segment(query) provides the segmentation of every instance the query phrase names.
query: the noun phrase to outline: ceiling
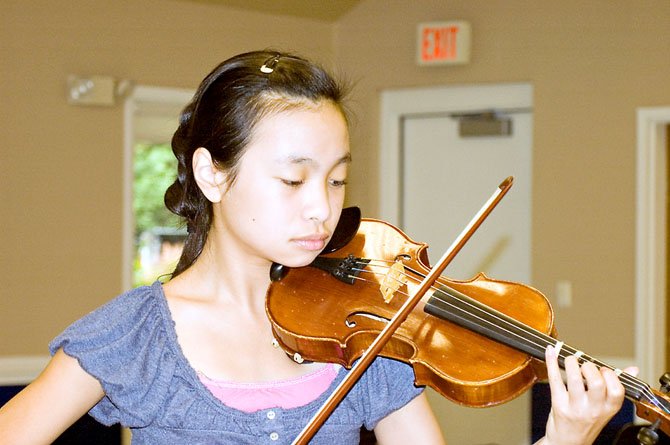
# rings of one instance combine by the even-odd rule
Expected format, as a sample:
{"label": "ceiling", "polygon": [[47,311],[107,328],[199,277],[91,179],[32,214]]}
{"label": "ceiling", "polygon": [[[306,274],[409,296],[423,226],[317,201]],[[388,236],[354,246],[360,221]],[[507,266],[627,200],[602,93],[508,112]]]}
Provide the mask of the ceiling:
{"label": "ceiling", "polygon": [[214,4],[218,4],[224,6],[273,14],[288,15],[304,18],[309,18],[323,21],[332,22],[338,19],[363,0],[328,0],[324,1],[304,0],[187,0],[194,2]]}

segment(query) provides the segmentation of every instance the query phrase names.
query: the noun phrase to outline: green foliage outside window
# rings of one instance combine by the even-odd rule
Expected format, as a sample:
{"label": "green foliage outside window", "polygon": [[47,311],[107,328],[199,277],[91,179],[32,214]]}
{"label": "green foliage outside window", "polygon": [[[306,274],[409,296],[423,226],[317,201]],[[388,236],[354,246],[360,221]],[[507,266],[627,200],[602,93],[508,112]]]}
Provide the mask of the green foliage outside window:
{"label": "green foliage outside window", "polygon": [[177,162],[169,144],[136,144],[134,154],[133,206],[135,222],[135,253],[133,285],[137,286],[151,283],[160,276],[172,271],[181,250],[181,242],[185,234],[179,218],[165,207],[163,197],[167,188],[175,179]]}
{"label": "green foliage outside window", "polygon": [[146,144],[138,144],[135,149],[134,168],[133,206],[135,218],[136,235],[146,230],[156,227],[178,227],[179,221],[177,216],[173,214],[165,207],[163,198],[167,187],[175,180],[177,162],[172,152],[169,144],[150,145]]}

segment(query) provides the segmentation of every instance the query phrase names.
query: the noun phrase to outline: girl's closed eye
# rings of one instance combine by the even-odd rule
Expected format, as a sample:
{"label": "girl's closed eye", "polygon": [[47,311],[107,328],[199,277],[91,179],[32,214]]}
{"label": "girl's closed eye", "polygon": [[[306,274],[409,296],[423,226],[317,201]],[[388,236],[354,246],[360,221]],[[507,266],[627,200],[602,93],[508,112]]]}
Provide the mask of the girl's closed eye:
{"label": "girl's closed eye", "polygon": [[296,180],[283,178],[279,178],[282,183],[290,187],[297,187],[303,184],[304,182],[304,180]]}
{"label": "girl's closed eye", "polygon": [[[290,187],[297,187],[301,185],[306,181],[302,180],[294,180],[281,178],[281,182]],[[333,179],[329,181],[330,185],[334,187],[342,187],[346,186],[347,182],[347,180],[337,180]]]}

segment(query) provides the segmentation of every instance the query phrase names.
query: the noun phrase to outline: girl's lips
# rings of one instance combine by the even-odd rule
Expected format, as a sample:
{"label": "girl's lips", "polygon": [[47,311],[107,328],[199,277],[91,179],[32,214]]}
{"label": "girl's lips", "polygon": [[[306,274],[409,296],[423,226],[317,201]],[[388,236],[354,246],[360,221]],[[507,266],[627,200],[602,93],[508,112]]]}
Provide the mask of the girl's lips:
{"label": "girl's lips", "polygon": [[303,248],[310,251],[321,251],[325,247],[328,237],[324,235],[319,235],[317,236],[312,236],[299,238],[295,239],[296,243]]}

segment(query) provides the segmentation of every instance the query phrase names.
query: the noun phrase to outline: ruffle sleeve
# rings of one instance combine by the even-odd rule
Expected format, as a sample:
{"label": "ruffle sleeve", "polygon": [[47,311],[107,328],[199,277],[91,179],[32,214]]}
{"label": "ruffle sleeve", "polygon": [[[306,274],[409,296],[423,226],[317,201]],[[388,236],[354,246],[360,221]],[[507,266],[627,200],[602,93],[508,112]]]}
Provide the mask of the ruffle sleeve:
{"label": "ruffle sleeve", "polygon": [[101,423],[108,425],[119,423],[128,427],[142,427],[151,423],[160,409],[168,391],[177,363],[177,359],[169,343],[159,305],[160,283],[156,283],[152,286],[138,288],[121,295],[75,322],[49,344],[51,354],[62,348],[66,354],[77,359],[81,367],[100,382],[105,393],[103,399],[91,409],[90,414]]}
{"label": "ruffle sleeve", "polygon": [[415,385],[413,368],[408,364],[391,359],[377,357],[358,383],[359,398],[359,409],[363,411],[364,427],[371,431],[380,420],[404,406],[424,391],[424,387]]}

